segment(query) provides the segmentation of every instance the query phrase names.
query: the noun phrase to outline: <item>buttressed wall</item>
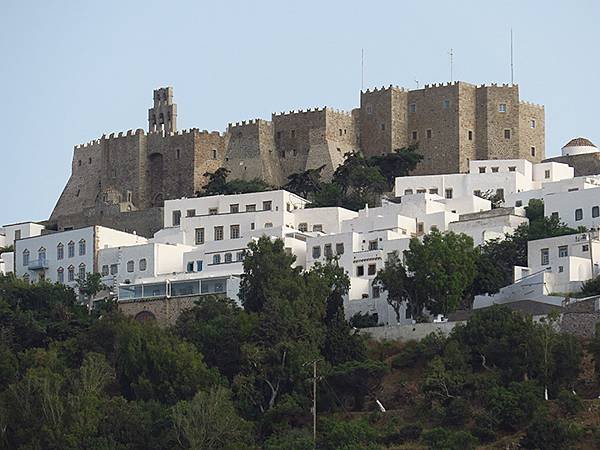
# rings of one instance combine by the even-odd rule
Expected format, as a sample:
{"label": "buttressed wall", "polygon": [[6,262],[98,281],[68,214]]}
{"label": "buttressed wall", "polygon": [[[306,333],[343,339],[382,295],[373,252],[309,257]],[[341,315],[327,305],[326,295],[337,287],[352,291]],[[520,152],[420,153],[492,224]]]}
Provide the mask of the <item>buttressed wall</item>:
{"label": "buttressed wall", "polygon": [[437,174],[467,171],[470,159],[524,158],[537,163],[544,159],[544,107],[520,101],[518,85],[477,86],[462,82],[454,82],[410,90],[392,86],[361,92],[359,108],[347,113],[327,107],[273,114],[270,121],[258,119],[229,124],[226,133],[202,131],[195,129],[177,131],[177,106],[173,101],[173,87],[154,90],[152,107],[148,112],[148,132],[141,129],[105,136],[74,148],[71,175],[51,215],[50,222],[59,229],[95,224],[104,224],[148,235],[162,227],[158,213],[141,214],[140,212],[161,207],[165,199],[195,196],[206,182],[205,173],[224,167],[231,171],[230,178],[252,179],[259,178],[275,186],[283,185],[292,173],[324,166],[323,176],[330,177],[349,151],[361,151],[368,156],[387,153],[417,142],[424,159],[414,174]]}

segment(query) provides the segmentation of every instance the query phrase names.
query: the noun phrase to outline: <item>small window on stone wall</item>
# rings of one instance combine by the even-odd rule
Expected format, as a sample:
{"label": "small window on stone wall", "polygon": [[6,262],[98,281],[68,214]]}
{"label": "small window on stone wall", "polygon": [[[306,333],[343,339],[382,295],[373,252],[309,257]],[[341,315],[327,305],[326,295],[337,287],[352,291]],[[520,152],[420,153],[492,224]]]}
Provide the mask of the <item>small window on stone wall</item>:
{"label": "small window on stone wall", "polygon": [[536,155],[536,149],[533,145],[530,150],[532,158],[533,157],[537,156]]}
{"label": "small window on stone wall", "polygon": [[180,149],[176,149],[176,159],[180,159]]}
{"label": "small window on stone wall", "polygon": [[509,129],[505,129],[504,132],[504,138],[508,140],[509,139],[511,138],[511,130]]}
{"label": "small window on stone wall", "polygon": [[217,159],[217,150],[213,149],[212,154],[213,159]]}

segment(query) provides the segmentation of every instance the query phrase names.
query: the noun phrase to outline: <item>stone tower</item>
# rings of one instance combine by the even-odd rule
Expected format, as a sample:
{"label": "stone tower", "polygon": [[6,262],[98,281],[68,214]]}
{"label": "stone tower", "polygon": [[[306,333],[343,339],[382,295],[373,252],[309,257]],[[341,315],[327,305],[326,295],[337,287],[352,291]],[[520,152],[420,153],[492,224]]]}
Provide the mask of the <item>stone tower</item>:
{"label": "stone tower", "polygon": [[154,106],[148,110],[148,132],[163,130],[167,132],[173,132],[177,131],[176,121],[177,117],[177,105],[173,101],[173,87],[165,87],[154,90]]}

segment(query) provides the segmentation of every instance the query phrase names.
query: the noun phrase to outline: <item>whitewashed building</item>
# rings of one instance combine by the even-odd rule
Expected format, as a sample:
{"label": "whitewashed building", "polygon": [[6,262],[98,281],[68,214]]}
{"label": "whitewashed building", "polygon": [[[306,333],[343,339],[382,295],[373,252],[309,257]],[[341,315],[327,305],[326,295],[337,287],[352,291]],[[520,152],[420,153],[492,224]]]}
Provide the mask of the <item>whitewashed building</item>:
{"label": "whitewashed building", "polygon": [[475,246],[481,245],[487,241],[498,239],[503,240],[507,234],[513,234],[516,229],[521,225],[529,222],[525,214],[524,208],[497,208],[486,211],[475,213],[461,214],[458,221],[449,223],[448,230],[453,232],[466,234],[472,238]]}
{"label": "whitewashed building", "polygon": [[573,178],[574,169],[566,164],[551,162],[533,164],[526,160],[481,160],[479,161],[471,161],[469,165],[469,172],[465,174],[455,174],[397,177],[395,183],[395,196],[404,196],[421,193],[436,194],[448,199],[471,195],[481,195],[485,193],[496,194],[503,198],[516,193],[540,188],[542,183]]}
{"label": "whitewashed building", "polygon": [[98,253],[98,270],[101,274],[104,284],[108,286],[113,286],[123,283],[130,283],[139,278],[151,278],[161,275],[179,273],[184,272],[184,254],[194,249],[194,247],[180,244],[167,244],[150,242],[140,244],[116,246],[100,249]]}
{"label": "whitewashed building", "polygon": [[0,275],[6,275],[14,272],[14,252],[5,252],[0,254]]}
{"label": "whitewashed building", "polygon": [[600,275],[600,242],[597,231],[593,233],[581,233],[536,240],[528,242],[528,267],[514,267],[514,284],[501,289],[498,294],[477,296],[474,302],[473,308],[481,308],[496,303],[507,303],[522,300],[533,300],[545,303],[559,305],[563,302],[566,294],[580,292],[584,282]]}
{"label": "whitewashed building", "polygon": [[600,181],[598,185],[590,186],[584,189],[567,191],[545,196],[543,199],[544,203],[544,214],[549,217],[553,216],[557,216],[570,227],[577,228],[581,226],[590,229],[600,229]]}
{"label": "whitewashed building", "polygon": [[105,248],[139,244],[147,242],[146,238],[100,226],[91,226],[83,228],[18,239],[15,243],[15,274],[19,277],[32,282],[44,279],[49,281],[62,283],[72,287],[76,285],[76,279],[85,277],[87,273],[99,272],[98,261],[98,254],[100,250]]}
{"label": "whitewashed building", "polygon": [[14,245],[15,240],[41,235],[45,228],[43,225],[35,222],[20,222],[22,223],[7,224],[0,227],[0,247],[9,246]]}

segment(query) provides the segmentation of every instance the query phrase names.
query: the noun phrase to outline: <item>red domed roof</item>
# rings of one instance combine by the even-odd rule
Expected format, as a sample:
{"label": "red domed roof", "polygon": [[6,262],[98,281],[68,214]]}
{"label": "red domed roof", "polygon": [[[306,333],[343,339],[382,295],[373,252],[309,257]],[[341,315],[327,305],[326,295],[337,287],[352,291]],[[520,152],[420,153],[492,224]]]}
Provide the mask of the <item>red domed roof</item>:
{"label": "red domed roof", "polygon": [[584,146],[596,147],[589,139],[581,137],[580,137],[570,140],[563,148],[567,147]]}

